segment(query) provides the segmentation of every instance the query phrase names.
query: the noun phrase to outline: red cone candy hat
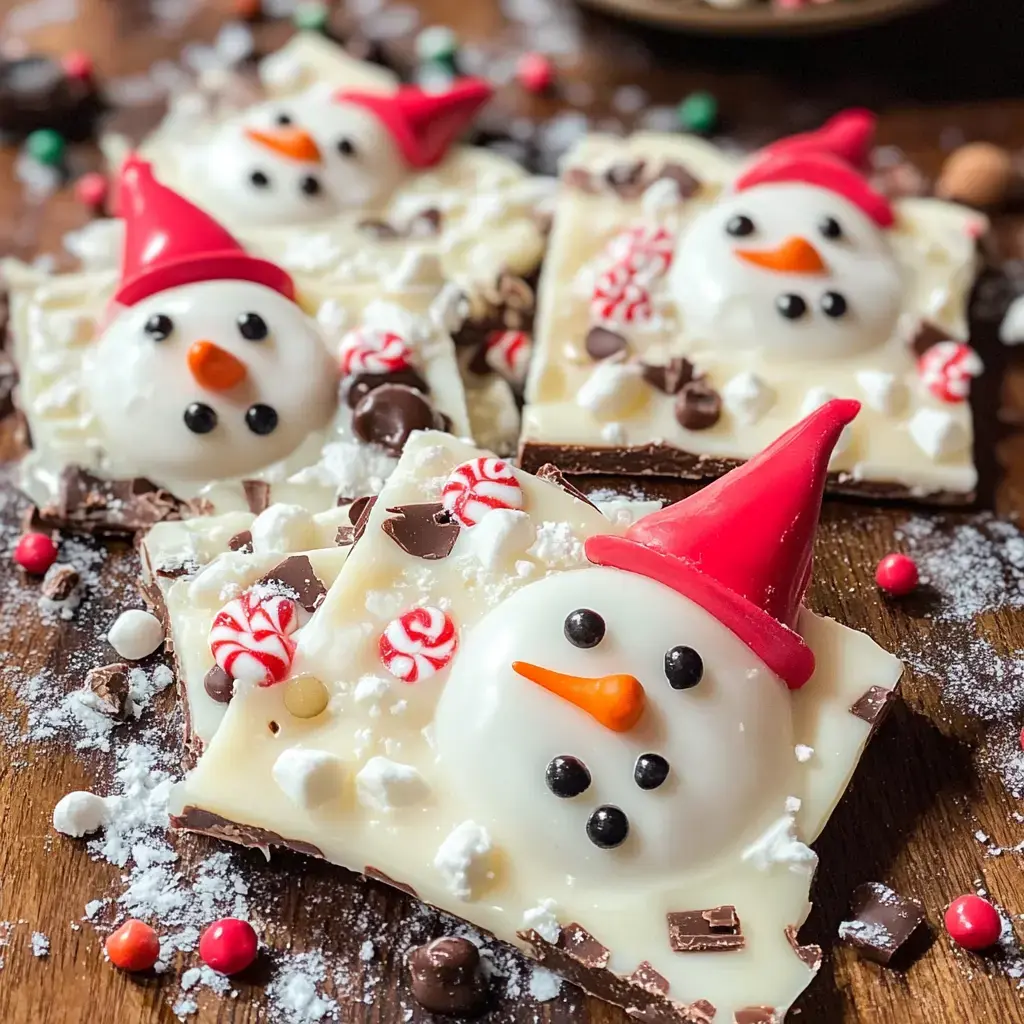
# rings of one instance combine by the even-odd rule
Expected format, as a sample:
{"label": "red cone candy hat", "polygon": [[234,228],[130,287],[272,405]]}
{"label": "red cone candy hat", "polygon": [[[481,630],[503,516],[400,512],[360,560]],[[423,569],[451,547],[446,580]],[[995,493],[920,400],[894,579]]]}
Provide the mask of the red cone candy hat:
{"label": "red cone candy hat", "polygon": [[833,116],[821,129],[783,139],[765,148],[736,182],[735,191],[741,192],[761,184],[784,183],[800,183],[814,185],[836,193],[854,204],[881,227],[891,227],[896,219],[889,200],[872,188],[862,172],[866,169],[875,127],[875,116],[866,110],[852,109]]}
{"label": "red cone candy hat", "polygon": [[801,687],[814,672],[814,655],[795,629],[799,610],[810,578],[814,539],[830,456],[843,428],[859,412],[860,402],[837,398],[818,408],[754,458],[685,500],[639,519],[623,536],[593,536],[585,542],[586,557],[593,563],[630,571],[662,583],[704,608],[726,626],[793,690]]}
{"label": "red cone candy hat", "polygon": [[491,97],[493,89],[486,81],[466,77],[442,92],[428,92],[416,86],[402,86],[393,94],[376,94],[342,90],[334,94],[335,101],[357,104],[370,111],[383,125],[394,140],[407,164],[416,169],[428,168],[440,162],[457,138],[466,130],[475,114]]}
{"label": "red cone candy hat", "polygon": [[126,221],[120,284],[113,301],[128,307],[160,291],[197,282],[223,280],[240,280],[265,285],[291,300],[295,299],[295,287],[290,275],[273,263],[249,255],[226,229],[179,194],[157,181],[148,162],[133,155],[124,162],[118,182],[117,201],[119,215]]}

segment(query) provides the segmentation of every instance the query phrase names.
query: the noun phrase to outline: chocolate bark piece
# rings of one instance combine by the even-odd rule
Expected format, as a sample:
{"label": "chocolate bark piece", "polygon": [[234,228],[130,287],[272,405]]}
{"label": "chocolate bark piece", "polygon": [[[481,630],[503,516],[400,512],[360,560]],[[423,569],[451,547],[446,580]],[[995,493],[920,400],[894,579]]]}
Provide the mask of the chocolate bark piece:
{"label": "chocolate bark piece", "polygon": [[12,60],[0,60],[0,133],[16,137],[22,137],[38,129],[54,129],[70,141],[84,141],[93,137],[97,118],[103,107],[92,80],[68,76],[59,62],[43,55],[30,55]]}
{"label": "chocolate bark piece", "polygon": [[644,380],[663,393],[669,395],[676,395],[688,384],[696,379],[696,372],[692,363],[687,359],[680,357],[670,359],[668,363],[662,364],[643,364],[642,376]]}
{"label": "chocolate bark piece", "polygon": [[684,385],[676,398],[675,413],[677,421],[686,429],[696,431],[710,428],[716,424],[721,416],[722,402],[718,392],[702,381],[696,379]]}
{"label": "chocolate bark piece", "polygon": [[588,331],[584,344],[587,354],[595,361],[601,361],[613,357],[626,354],[628,350],[628,342],[624,336],[607,328],[596,326]]}
{"label": "chocolate bark piece", "polygon": [[278,584],[283,589],[295,595],[296,602],[308,612],[313,613],[326,596],[326,588],[323,583],[316,575],[307,555],[292,555],[287,558],[270,570],[255,585]]}
{"label": "chocolate bark piece", "polygon": [[353,411],[352,424],[355,434],[363,441],[376,444],[395,455],[399,455],[409,436],[414,430],[445,429],[445,418],[419,392],[405,385],[387,383],[369,392],[358,404]]}
{"label": "chocolate bark piece", "polygon": [[385,384],[403,384],[425,395],[430,393],[429,385],[419,372],[410,367],[388,373],[361,373],[353,375],[346,383],[345,400],[350,408],[355,408],[368,393]]}
{"label": "chocolate bark piece", "polygon": [[204,678],[204,689],[211,698],[218,703],[229,703],[233,695],[234,681],[230,675],[218,665],[214,664],[208,671]]}
{"label": "chocolate bark piece", "polygon": [[568,481],[557,466],[547,462],[536,471],[535,476],[554,484],[573,497],[594,508],[598,508],[587,496]]}
{"label": "chocolate bark piece", "polygon": [[451,553],[460,531],[460,526],[440,502],[397,506],[386,509],[394,515],[382,523],[382,530],[405,552],[413,556],[429,560],[443,559]]}
{"label": "chocolate bark piece", "polygon": [[270,486],[267,482],[260,480],[243,480],[242,484],[249,510],[255,515],[259,515],[270,505]]}
{"label": "chocolate bark piece", "polygon": [[873,732],[878,729],[889,712],[896,695],[895,691],[878,686],[872,686],[853,703],[850,708],[850,713],[869,724]]}
{"label": "chocolate bark piece", "polygon": [[301,854],[323,858],[323,852],[314,845],[303,841],[286,839],[277,833],[254,826],[237,823],[202,808],[188,805],[177,815],[172,815],[170,819],[171,828],[201,833],[233,842],[243,846],[259,848],[265,851],[274,846],[285,848]]}
{"label": "chocolate bark piece", "polygon": [[228,546],[229,550],[245,553],[253,553],[252,535],[250,530],[244,530],[234,535],[228,542]]}
{"label": "chocolate bark piece", "polygon": [[933,346],[945,341],[953,340],[951,335],[941,327],[929,321],[921,321],[915,333],[909,342],[910,347],[916,356],[921,357]]}
{"label": "chocolate bark piece", "polygon": [[744,949],[746,942],[741,930],[741,925],[734,906],[725,905],[703,910],[672,912],[667,914],[670,945],[673,951],[680,953],[697,952],[730,951]]}
{"label": "chocolate bark piece", "polygon": [[415,898],[418,898],[418,894],[414,888],[405,883],[398,881],[372,866],[368,865],[363,868],[363,874],[369,878],[387,885]]}
{"label": "chocolate bark piece", "polygon": [[816,973],[821,967],[823,956],[821,947],[813,944],[801,945],[798,939],[798,929],[792,925],[786,927],[785,932],[786,939],[796,955],[812,972]]}
{"label": "chocolate bark piece", "polygon": [[125,663],[115,663],[90,669],[84,682],[100,702],[107,713],[116,718],[125,717],[128,704],[130,687],[129,679],[130,667]]}
{"label": "chocolate bark piece", "polygon": [[421,1006],[433,1013],[463,1017],[473,1016],[482,1012],[488,1001],[488,986],[477,947],[466,938],[445,936],[413,949],[408,958],[412,993]]}
{"label": "chocolate bark piece", "polygon": [[42,596],[52,601],[64,601],[68,599],[80,583],[80,574],[71,565],[59,564],[51,567],[47,572],[42,582],[41,591]]}
{"label": "chocolate bark piece", "polygon": [[881,882],[869,882],[856,887],[851,898],[851,918],[840,924],[838,933],[841,941],[857,950],[861,956],[884,965],[888,964],[922,924],[925,916],[923,906],[915,899],[902,896]]}

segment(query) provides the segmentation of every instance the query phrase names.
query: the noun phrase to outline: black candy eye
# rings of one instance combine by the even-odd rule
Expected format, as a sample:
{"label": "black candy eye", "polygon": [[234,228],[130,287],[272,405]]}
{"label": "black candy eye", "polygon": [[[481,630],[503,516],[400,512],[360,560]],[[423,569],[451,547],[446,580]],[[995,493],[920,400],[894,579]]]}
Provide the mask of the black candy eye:
{"label": "black candy eye", "polygon": [[755,229],[755,225],[753,221],[750,217],[741,214],[733,216],[726,224],[726,232],[733,237],[745,237],[754,233]]}
{"label": "black candy eye", "polygon": [[343,137],[337,142],[336,147],[338,153],[343,156],[348,157],[353,157],[356,153],[356,149],[355,145],[350,139]]}
{"label": "black candy eye", "polygon": [[195,434],[205,434],[210,432],[217,426],[217,414],[211,407],[203,403],[192,403],[186,409],[183,417],[186,427]]}
{"label": "black candy eye", "polygon": [[682,690],[689,689],[697,685],[703,677],[704,668],[702,659],[698,652],[692,648],[684,645],[677,645],[665,653],[665,675],[672,689]]}
{"label": "black candy eye", "polygon": [[654,753],[646,753],[639,756],[636,762],[634,770],[634,779],[639,788],[646,790],[652,790],[661,786],[667,778],[670,770],[669,762],[661,755]]}
{"label": "black candy eye", "polygon": [[620,808],[610,805],[602,805],[591,814],[586,825],[587,834],[592,843],[603,849],[610,849],[620,846],[628,836],[629,824],[626,814]]}
{"label": "black candy eye", "polygon": [[262,317],[255,313],[249,312],[239,315],[236,322],[240,333],[247,341],[262,341],[269,335],[269,329]]}
{"label": "black candy eye", "polygon": [[566,618],[564,624],[564,634],[567,640],[576,647],[587,649],[592,648],[599,644],[605,635],[606,627],[603,618],[597,613],[589,609],[581,608],[570,613]]}
{"label": "black candy eye", "polygon": [[545,781],[549,789],[555,796],[567,799],[576,797],[586,791],[591,783],[591,775],[585,764],[576,757],[569,755],[561,755],[552,759],[546,768]]}
{"label": "black candy eye", "polygon": [[276,115],[275,120],[276,125],[284,127],[289,126],[294,122],[292,118],[288,113],[281,112]]}
{"label": "black candy eye", "polygon": [[314,196],[319,194],[321,190],[321,185],[318,179],[312,176],[306,176],[301,179],[300,188],[303,193],[308,196]]}
{"label": "black candy eye", "polygon": [[162,341],[169,337],[174,328],[173,321],[166,314],[153,314],[146,322],[144,326],[144,330],[147,335],[155,341]]}
{"label": "black candy eye", "polygon": [[793,320],[799,319],[807,312],[807,306],[806,302],[801,296],[794,294],[788,293],[779,296],[776,300],[776,307],[779,313],[785,318]]}
{"label": "black candy eye", "polygon": [[273,432],[278,423],[278,414],[271,406],[259,403],[249,407],[245,415],[245,423],[251,431],[258,435],[267,435]]}
{"label": "black candy eye", "polygon": [[257,170],[250,174],[249,179],[252,185],[261,189],[270,187],[270,181],[267,175],[263,171]]}
{"label": "black candy eye", "polygon": [[819,221],[818,229],[823,237],[830,240],[837,240],[843,237],[842,227],[834,217],[826,216]]}
{"label": "black candy eye", "polygon": [[823,294],[820,304],[822,312],[827,316],[834,318],[839,318],[845,315],[848,309],[848,305],[844,296],[836,292],[830,291]]}

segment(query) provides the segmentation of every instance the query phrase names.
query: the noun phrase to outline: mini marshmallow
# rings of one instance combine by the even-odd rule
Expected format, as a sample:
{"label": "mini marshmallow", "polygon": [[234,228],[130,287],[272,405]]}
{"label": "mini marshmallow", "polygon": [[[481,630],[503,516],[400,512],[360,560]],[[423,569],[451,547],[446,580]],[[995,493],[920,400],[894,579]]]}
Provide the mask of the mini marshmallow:
{"label": "mini marshmallow", "polygon": [[999,338],[1002,343],[1008,345],[1015,345],[1024,343],[1024,294],[1016,298],[1007,309],[999,329]]}
{"label": "mini marshmallow", "polygon": [[487,570],[495,570],[502,565],[512,562],[526,553],[536,539],[536,532],[527,513],[511,509],[493,509],[471,529],[460,531],[460,551],[471,552]]}
{"label": "mini marshmallow", "polygon": [[785,864],[792,872],[813,871],[818,859],[816,854],[797,837],[793,813],[787,813],[779,818],[756,840],[743,851],[741,860],[751,863],[757,870],[768,871],[774,864]]}
{"label": "mini marshmallow", "polygon": [[522,918],[522,930],[535,930],[546,942],[556,944],[561,933],[561,928],[557,918],[557,905],[555,900],[548,898],[539,901],[538,905],[525,911]]}
{"label": "mini marshmallow", "polygon": [[637,405],[645,387],[640,366],[606,360],[598,364],[578,390],[576,398],[577,404],[590,412],[597,418],[603,420],[615,419],[632,410]]}
{"label": "mini marshmallow", "polygon": [[963,451],[968,445],[969,441],[966,429],[949,413],[938,409],[923,408],[916,412],[910,421],[909,428],[911,436],[920,449],[935,462]]}
{"label": "mini marshmallow", "polygon": [[487,829],[468,819],[456,826],[439,846],[433,861],[433,866],[441,875],[448,892],[462,900],[470,900],[472,893],[471,874],[476,863],[491,851],[491,840]]}
{"label": "mini marshmallow", "polygon": [[870,408],[888,415],[892,415],[898,412],[905,402],[907,394],[906,386],[892,373],[876,370],[861,370],[856,373],[856,380],[866,403]]}
{"label": "mini marshmallow", "polygon": [[370,674],[365,674],[358,679],[352,696],[356,702],[361,704],[376,703],[390,690],[390,682],[383,677]]}
{"label": "mini marshmallow", "polygon": [[383,756],[371,757],[356,776],[356,791],[358,800],[363,806],[376,811],[389,811],[395,808],[422,804],[429,795],[430,789],[418,771],[411,766],[395,762]]}
{"label": "mini marshmallow", "polygon": [[776,393],[762,379],[752,372],[744,371],[732,377],[720,390],[723,403],[728,412],[739,422],[746,425],[753,425],[775,404]]}
{"label": "mini marshmallow", "polygon": [[297,552],[309,550],[316,546],[315,524],[310,513],[301,506],[278,503],[270,506],[257,516],[250,527],[253,551],[257,553]]}
{"label": "mini marshmallow", "polygon": [[107,639],[119,656],[127,660],[140,660],[155,652],[164,641],[164,629],[159,620],[149,612],[139,609],[130,609],[121,613],[108,631]]}
{"label": "mini marshmallow", "polygon": [[74,791],[65,795],[55,806],[52,819],[54,828],[63,834],[78,838],[98,831],[106,824],[108,811],[106,800],[88,791]]}
{"label": "mini marshmallow", "polygon": [[330,801],[338,792],[341,786],[343,763],[340,758],[330,752],[314,749],[288,748],[279,755],[272,768],[272,777],[281,790],[296,804],[307,809],[312,809]]}

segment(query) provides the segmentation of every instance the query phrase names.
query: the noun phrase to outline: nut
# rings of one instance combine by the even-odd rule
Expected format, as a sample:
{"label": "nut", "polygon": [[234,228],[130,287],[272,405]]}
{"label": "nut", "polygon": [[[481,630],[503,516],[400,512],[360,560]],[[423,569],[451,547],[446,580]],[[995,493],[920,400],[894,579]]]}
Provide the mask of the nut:
{"label": "nut", "polygon": [[988,143],[979,142],[962,146],[951,154],[945,162],[936,185],[936,194],[941,198],[958,201],[974,207],[998,207],[1006,202],[1014,177],[1014,169],[1011,155],[1004,148]]}

